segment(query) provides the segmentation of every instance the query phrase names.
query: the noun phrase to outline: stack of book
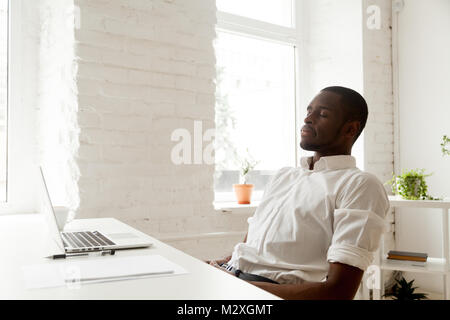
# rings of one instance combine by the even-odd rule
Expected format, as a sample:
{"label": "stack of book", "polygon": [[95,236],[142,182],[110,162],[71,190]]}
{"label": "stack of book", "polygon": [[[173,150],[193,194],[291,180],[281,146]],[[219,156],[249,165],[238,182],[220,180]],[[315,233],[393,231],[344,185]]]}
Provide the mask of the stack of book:
{"label": "stack of book", "polygon": [[394,261],[401,262],[409,264],[413,266],[424,266],[426,263],[428,256],[426,253],[411,252],[401,251],[394,251],[392,250],[388,252],[387,260],[388,259]]}

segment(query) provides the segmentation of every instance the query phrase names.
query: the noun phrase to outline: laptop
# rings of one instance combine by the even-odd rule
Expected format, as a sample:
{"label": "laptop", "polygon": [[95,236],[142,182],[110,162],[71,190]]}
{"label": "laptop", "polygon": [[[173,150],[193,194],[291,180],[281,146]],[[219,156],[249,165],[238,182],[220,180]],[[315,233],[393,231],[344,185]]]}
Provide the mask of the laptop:
{"label": "laptop", "polygon": [[40,167],[40,171],[42,186],[42,209],[45,216],[52,237],[62,252],[72,254],[93,252],[97,251],[104,252],[125,249],[145,248],[153,245],[149,240],[138,234],[131,228],[125,228],[121,230],[114,230],[114,233],[102,231],[101,227],[95,230],[80,230],[68,232],[59,230],[56,217],[45,179],[42,167]]}

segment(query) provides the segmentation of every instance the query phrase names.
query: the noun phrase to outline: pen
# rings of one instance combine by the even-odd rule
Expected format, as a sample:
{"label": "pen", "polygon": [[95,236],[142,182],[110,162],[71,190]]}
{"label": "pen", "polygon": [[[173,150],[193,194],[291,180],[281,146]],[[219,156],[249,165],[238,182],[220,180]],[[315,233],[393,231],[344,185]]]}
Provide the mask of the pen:
{"label": "pen", "polygon": [[60,254],[52,255],[45,258],[54,259],[63,259],[71,257],[82,256],[86,256],[95,255],[95,253],[102,256],[109,254],[109,255],[113,255],[115,254],[115,250],[103,250],[105,251],[97,252],[92,252],[76,253],[72,253]]}

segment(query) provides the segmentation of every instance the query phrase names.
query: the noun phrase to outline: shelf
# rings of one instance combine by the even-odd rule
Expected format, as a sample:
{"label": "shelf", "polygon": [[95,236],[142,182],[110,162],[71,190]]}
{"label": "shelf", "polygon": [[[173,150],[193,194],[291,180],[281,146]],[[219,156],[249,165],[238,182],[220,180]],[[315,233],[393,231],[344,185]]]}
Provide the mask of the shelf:
{"label": "shelf", "polygon": [[442,200],[407,200],[403,199],[399,196],[388,196],[391,207],[404,207],[427,208],[433,208],[450,209],[450,198],[445,198]]}
{"label": "shelf", "polygon": [[[422,265],[416,263],[412,261],[399,261],[388,259],[386,255],[382,255],[384,248],[384,240],[378,252],[378,261],[380,262],[379,266],[381,270],[394,270],[418,273],[430,274],[442,276],[443,284],[443,298],[447,300],[450,299],[450,264],[448,263],[450,259],[449,251],[449,232],[448,223],[450,212],[450,198],[447,197],[442,200],[407,200],[403,199],[399,196],[388,196],[391,208],[423,208],[442,209],[440,210],[424,210],[427,212],[440,212],[442,216],[442,238],[443,258],[428,258],[426,263]],[[381,290],[375,291],[375,297],[380,300],[384,291],[383,273],[380,273],[379,283]]]}
{"label": "shelf", "polygon": [[216,209],[226,209],[245,208],[257,208],[260,202],[261,201],[253,201],[249,204],[238,204],[235,200],[234,202],[228,201],[230,202],[214,202],[213,204]]}
{"label": "shelf", "polygon": [[239,204],[235,201],[233,202],[215,202],[213,203],[215,210],[219,211],[223,213],[244,214],[249,215],[253,214],[256,210],[260,202],[261,201],[252,201],[251,204]]}
{"label": "shelf", "polygon": [[433,274],[442,275],[450,274],[450,271],[446,267],[445,259],[439,258],[428,258],[426,264],[423,266],[413,266],[414,262],[410,261],[397,261],[389,260],[383,257],[381,265],[381,269],[386,270],[395,270],[409,272],[413,272]]}

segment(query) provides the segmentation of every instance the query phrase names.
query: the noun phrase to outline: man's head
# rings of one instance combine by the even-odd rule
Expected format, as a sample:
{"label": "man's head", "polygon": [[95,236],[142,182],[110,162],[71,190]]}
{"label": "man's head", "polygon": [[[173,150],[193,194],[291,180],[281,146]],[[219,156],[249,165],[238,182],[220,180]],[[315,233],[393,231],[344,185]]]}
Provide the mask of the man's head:
{"label": "man's head", "polygon": [[305,124],[302,128],[301,133],[301,141],[300,146],[306,150],[319,152],[323,154],[337,154],[349,152],[353,144],[357,139],[364,128],[367,120],[368,112],[367,104],[365,100],[360,94],[353,90],[345,87],[334,86],[325,88],[313,99],[307,108],[307,114],[304,120]]}

